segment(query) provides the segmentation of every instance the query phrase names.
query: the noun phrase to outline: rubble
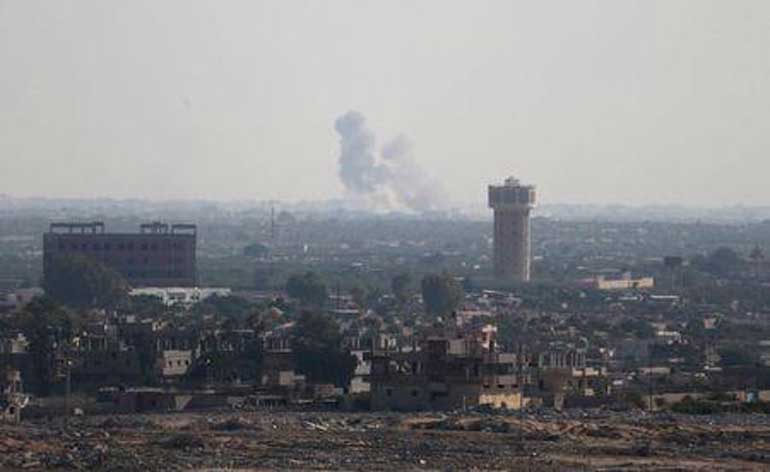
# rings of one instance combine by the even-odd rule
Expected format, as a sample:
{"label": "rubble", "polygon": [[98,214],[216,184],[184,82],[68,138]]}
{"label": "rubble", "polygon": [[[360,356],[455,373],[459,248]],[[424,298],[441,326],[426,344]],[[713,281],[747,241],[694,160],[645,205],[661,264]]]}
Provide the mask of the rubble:
{"label": "rubble", "polygon": [[225,412],[79,417],[66,421],[26,421],[21,425],[0,425],[0,470],[249,470],[288,469],[363,470],[424,469],[433,470],[499,470],[503,469],[556,470],[764,470],[770,463],[770,420],[760,416],[736,417],[718,416],[696,419],[684,416],[635,412],[609,415],[602,410],[558,412],[544,410],[514,414],[483,412],[418,413],[260,412]]}

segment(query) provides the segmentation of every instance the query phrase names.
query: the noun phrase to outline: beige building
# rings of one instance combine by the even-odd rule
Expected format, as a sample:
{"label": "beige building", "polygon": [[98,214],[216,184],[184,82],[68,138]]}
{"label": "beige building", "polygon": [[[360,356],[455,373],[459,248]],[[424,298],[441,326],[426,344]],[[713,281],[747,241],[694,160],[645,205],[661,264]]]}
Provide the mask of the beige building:
{"label": "beige building", "polygon": [[620,290],[643,289],[652,289],[655,285],[654,277],[644,277],[634,278],[630,273],[626,272],[617,277],[608,277],[603,275],[581,280],[581,285],[585,287],[605,291]]}
{"label": "beige building", "polygon": [[488,206],[494,210],[494,268],[495,276],[502,279],[510,279],[523,282],[530,281],[531,254],[530,213],[536,202],[536,194],[534,186],[523,185],[516,178],[510,177],[501,185],[489,185],[488,190]]}

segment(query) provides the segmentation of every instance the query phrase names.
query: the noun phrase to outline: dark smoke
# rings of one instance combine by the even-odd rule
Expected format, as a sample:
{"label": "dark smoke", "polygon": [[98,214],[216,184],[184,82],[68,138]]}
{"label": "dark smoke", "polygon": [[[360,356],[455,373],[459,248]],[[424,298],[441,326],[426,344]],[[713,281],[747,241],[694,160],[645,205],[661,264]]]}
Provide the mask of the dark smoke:
{"label": "dark smoke", "polygon": [[349,197],[353,198],[370,209],[384,210],[409,209],[416,211],[438,210],[444,206],[443,191],[438,183],[429,177],[417,163],[413,155],[411,143],[402,135],[387,143],[383,147],[378,157],[375,152],[376,139],[373,132],[367,128],[365,118],[360,112],[350,111],[335,120],[335,128],[340,137],[339,175]]}

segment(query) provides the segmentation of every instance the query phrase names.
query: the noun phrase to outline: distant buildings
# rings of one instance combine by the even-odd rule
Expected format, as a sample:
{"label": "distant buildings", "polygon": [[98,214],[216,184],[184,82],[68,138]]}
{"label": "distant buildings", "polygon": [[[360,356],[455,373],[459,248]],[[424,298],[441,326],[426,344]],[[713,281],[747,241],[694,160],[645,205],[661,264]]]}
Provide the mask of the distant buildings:
{"label": "distant buildings", "polygon": [[141,225],[139,233],[105,233],[104,223],[98,222],[92,223],[51,223],[49,231],[44,236],[44,273],[53,269],[52,261],[56,256],[77,255],[85,255],[101,262],[122,274],[132,286],[175,287],[188,287],[195,286],[197,281],[196,262],[196,226],[187,224],[172,225],[153,223]]}
{"label": "distant buildings", "polygon": [[144,287],[132,289],[129,293],[130,296],[148,296],[157,297],[164,305],[169,306],[181,305],[182,306],[190,306],[205,300],[211,296],[226,297],[232,295],[232,290],[228,288],[211,288],[189,287]]}
{"label": "distant buildings", "polygon": [[642,289],[652,289],[655,285],[655,280],[651,277],[632,277],[631,273],[626,272],[619,275],[610,277],[602,275],[586,279],[582,279],[579,283],[582,287],[605,291],[619,290]]}
{"label": "distant buildings", "polygon": [[525,282],[530,280],[531,252],[530,219],[530,213],[536,202],[536,195],[534,186],[523,185],[516,179],[510,176],[503,185],[490,185],[488,189],[489,205],[494,211],[494,269],[496,277]]}

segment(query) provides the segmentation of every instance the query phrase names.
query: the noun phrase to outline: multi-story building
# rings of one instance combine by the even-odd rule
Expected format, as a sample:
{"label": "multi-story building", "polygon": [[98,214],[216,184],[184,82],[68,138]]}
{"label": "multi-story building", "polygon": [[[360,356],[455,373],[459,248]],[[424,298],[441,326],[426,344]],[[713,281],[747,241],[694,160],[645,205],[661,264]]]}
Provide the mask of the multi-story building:
{"label": "multi-story building", "polygon": [[57,256],[78,255],[87,256],[99,261],[123,275],[132,286],[177,287],[195,286],[197,282],[196,261],[196,226],[187,224],[170,225],[158,223],[142,224],[139,233],[106,233],[104,223],[96,222],[93,223],[53,223],[44,237],[44,272],[56,269],[52,262]]}
{"label": "multi-story building", "polygon": [[371,401],[373,410],[441,410],[480,406],[518,408],[524,405],[523,386],[531,382],[525,359],[514,353],[504,353],[491,350],[491,345],[485,346],[482,333],[440,333],[422,338],[417,350],[408,352],[372,351],[367,357],[371,362]]}
{"label": "multi-story building", "polygon": [[510,279],[523,282],[530,281],[531,251],[530,220],[530,213],[536,202],[536,192],[533,186],[523,185],[515,178],[511,177],[506,179],[503,185],[490,185],[488,189],[489,205],[494,211],[494,266],[495,276],[502,279]]}

